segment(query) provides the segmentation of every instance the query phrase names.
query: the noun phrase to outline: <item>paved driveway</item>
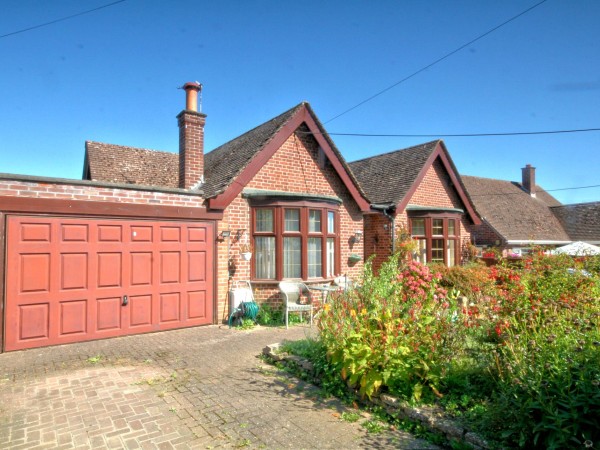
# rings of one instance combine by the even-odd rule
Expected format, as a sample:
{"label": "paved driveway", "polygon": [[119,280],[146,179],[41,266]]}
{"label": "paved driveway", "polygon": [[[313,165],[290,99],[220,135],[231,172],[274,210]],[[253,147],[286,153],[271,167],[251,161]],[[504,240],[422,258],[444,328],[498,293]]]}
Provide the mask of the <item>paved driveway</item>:
{"label": "paved driveway", "polygon": [[339,418],[345,407],[335,400],[320,400],[317,389],[264,364],[257,356],[265,345],[288,339],[301,339],[312,330],[306,327],[295,327],[288,329],[260,328],[250,331],[231,330],[224,326],[209,326],[119,338],[85,343],[0,354],[0,448],[21,449],[39,448],[82,449],[261,448],[265,449],[294,448],[316,449],[321,448],[403,448],[422,449],[435,447],[397,430],[369,435],[360,423],[349,423]]}

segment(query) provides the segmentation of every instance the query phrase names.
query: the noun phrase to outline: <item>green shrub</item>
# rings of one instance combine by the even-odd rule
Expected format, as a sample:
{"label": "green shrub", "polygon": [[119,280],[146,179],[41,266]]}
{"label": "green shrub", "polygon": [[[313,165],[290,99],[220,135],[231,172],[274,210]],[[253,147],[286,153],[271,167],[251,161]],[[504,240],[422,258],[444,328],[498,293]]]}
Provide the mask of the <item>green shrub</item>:
{"label": "green shrub", "polygon": [[256,322],[261,325],[266,326],[276,326],[280,325],[283,321],[283,312],[281,308],[274,307],[269,304],[265,303],[260,306],[260,308],[256,318]]}
{"label": "green shrub", "polygon": [[[414,402],[435,401],[505,446],[528,448],[573,448],[597,445],[600,439],[600,284],[596,259],[546,255],[538,250],[517,265],[500,264],[490,268],[474,263],[465,267],[439,268],[444,277],[438,277],[427,267],[412,263],[400,269],[398,257],[392,257],[375,275],[367,262],[359,288],[338,297],[324,307],[319,324],[323,355],[322,364],[364,395],[371,396],[382,389]],[[468,305],[457,305],[455,297],[460,293],[470,298]]]}

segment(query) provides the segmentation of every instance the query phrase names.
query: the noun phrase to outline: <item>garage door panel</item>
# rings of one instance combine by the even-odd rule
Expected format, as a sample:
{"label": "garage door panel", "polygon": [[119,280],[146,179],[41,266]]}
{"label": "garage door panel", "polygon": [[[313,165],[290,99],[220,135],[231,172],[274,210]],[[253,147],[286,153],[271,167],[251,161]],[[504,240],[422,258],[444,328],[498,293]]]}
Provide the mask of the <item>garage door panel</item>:
{"label": "garage door panel", "polygon": [[20,230],[21,237],[20,238],[21,242],[50,242],[51,230],[50,224],[28,223],[23,223]]}
{"label": "garage door panel", "polygon": [[17,324],[18,330],[18,339],[21,341],[25,341],[35,339],[46,339],[49,337],[50,319],[50,307],[49,303],[38,303],[40,304],[21,305],[19,308],[18,320]]}
{"label": "garage door panel", "polygon": [[160,226],[160,238],[161,242],[181,242],[181,228],[173,226]]}
{"label": "garage door panel", "polygon": [[153,281],[153,257],[152,252],[132,252],[130,256],[131,258],[131,268],[130,272],[131,276],[130,284],[133,286],[150,286]]}
{"label": "garage door panel", "polygon": [[205,243],[207,240],[207,232],[206,228],[194,227],[189,227],[188,230],[188,240],[191,242],[200,242]]}
{"label": "garage door panel", "polygon": [[96,276],[98,288],[122,287],[122,275],[123,271],[122,262],[122,253],[112,252],[102,252],[97,254],[97,276]]}
{"label": "garage door panel", "polygon": [[122,225],[98,225],[98,242],[123,242],[123,229]]}
{"label": "garage door panel", "polygon": [[165,329],[169,329],[213,323],[213,278],[212,274],[214,229],[211,223],[75,218],[7,216],[7,259],[5,325],[5,350],[11,350],[81,341]]}
{"label": "garage door panel", "polygon": [[60,289],[64,291],[68,290],[83,289],[87,289],[88,285],[88,253],[67,253],[60,255],[60,273],[59,277],[60,281]]}
{"label": "garage door panel", "polygon": [[181,267],[181,252],[169,251],[171,252],[160,252],[160,266],[159,270],[160,276],[160,284],[176,283],[180,283],[181,279],[180,273]]}
{"label": "garage door panel", "polygon": [[121,328],[121,307],[122,301],[121,297],[113,297],[109,298],[99,298],[96,303],[96,330],[100,331],[117,330]]}
{"label": "garage door panel", "polygon": [[59,316],[60,326],[59,333],[61,336],[78,334],[86,334],[87,332],[88,305],[85,299],[80,300],[66,301],[60,303],[60,312]]}
{"label": "garage door panel", "polygon": [[36,254],[23,254],[19,255],[19,261],[18,265],[19,269],[19,278],[18,283],[19,289],[19,293],[48,293],[50,290],[51,255],[47,253],[40,253]]}
{"label": "garage door panel", "polygon": [[152,295],[139,295],[129,297],[129,323],[131,327],[151,326],[153,322],[153,308]]}
{"label": "garage door panel", "polygon": [[166,293],[160,294],[159,298],[160,306],[160,323],[177,322],[181,321],[181,314],[180,293],[176,292]]}
{"label": "garage door panel", "polygon": [[89,242],[89,226],[84,224],[66,224],[61,226],[61,237],[63,242]]}
{"label": "garage door panel", "polygon": [[206,252],[202,251],[198,251],[194,252],[191,251],[187,253],[188,259],[188,271],[187,281],[192,282],[202,282],[206,281],[206,277],[207,269],[206,265],[207,261],[207,257]]}
{"label": "garage door panel", "polygon": [[131,226],[131,242],[153,242],[153,227],[149,226]]}
{"label": "garage door panel", "polygon": [[208,310],[209,310],[205,291],[196,291],[194,292],[187,292],[187,303],[188,317],[191,319],[208,319]]}

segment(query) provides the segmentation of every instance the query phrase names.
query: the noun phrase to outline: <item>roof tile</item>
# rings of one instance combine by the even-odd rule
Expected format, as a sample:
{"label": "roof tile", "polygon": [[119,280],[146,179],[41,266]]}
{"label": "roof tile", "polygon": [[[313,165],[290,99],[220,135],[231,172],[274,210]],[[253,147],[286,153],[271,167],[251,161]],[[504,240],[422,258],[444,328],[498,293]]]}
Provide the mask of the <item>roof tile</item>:
{"label": "roof tile", "polygon": [[478,213],[485,220],[499,233],[507,240],[545,240],[568,241],[569,237],[558,220],[550,210],[550,206],[561,205],[556,199],[538,186],[536,196],[533,197],[524,190],[520,183],[508,181],[470,176],[461,176],[463,183]]}

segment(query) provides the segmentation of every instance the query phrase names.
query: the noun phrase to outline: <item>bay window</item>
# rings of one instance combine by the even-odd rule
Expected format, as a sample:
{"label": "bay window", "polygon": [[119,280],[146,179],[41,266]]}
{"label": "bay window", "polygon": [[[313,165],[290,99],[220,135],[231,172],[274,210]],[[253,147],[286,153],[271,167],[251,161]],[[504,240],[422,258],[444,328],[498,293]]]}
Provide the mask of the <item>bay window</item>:
{"label": "bay window", "polygon": [[252,205],[252,236],[255,251],[252,263],[252,278],[256,280],[313,279],[331,278],[339,272],[339,245],[338,214],[336,206],[321,203],[302,201],[298,202],[274,202],[270,204]]}
{"label": "bay window", "polygon": [[458,256],[460,215],[456,214],[448,214],[444,215],[436,214],[422,214],[409,216],[410,229],[412,238],[418,241],[417,249],[413,255],[413,260],[423,263],[431,262],[444,264],[449,267],[456,265]]}

